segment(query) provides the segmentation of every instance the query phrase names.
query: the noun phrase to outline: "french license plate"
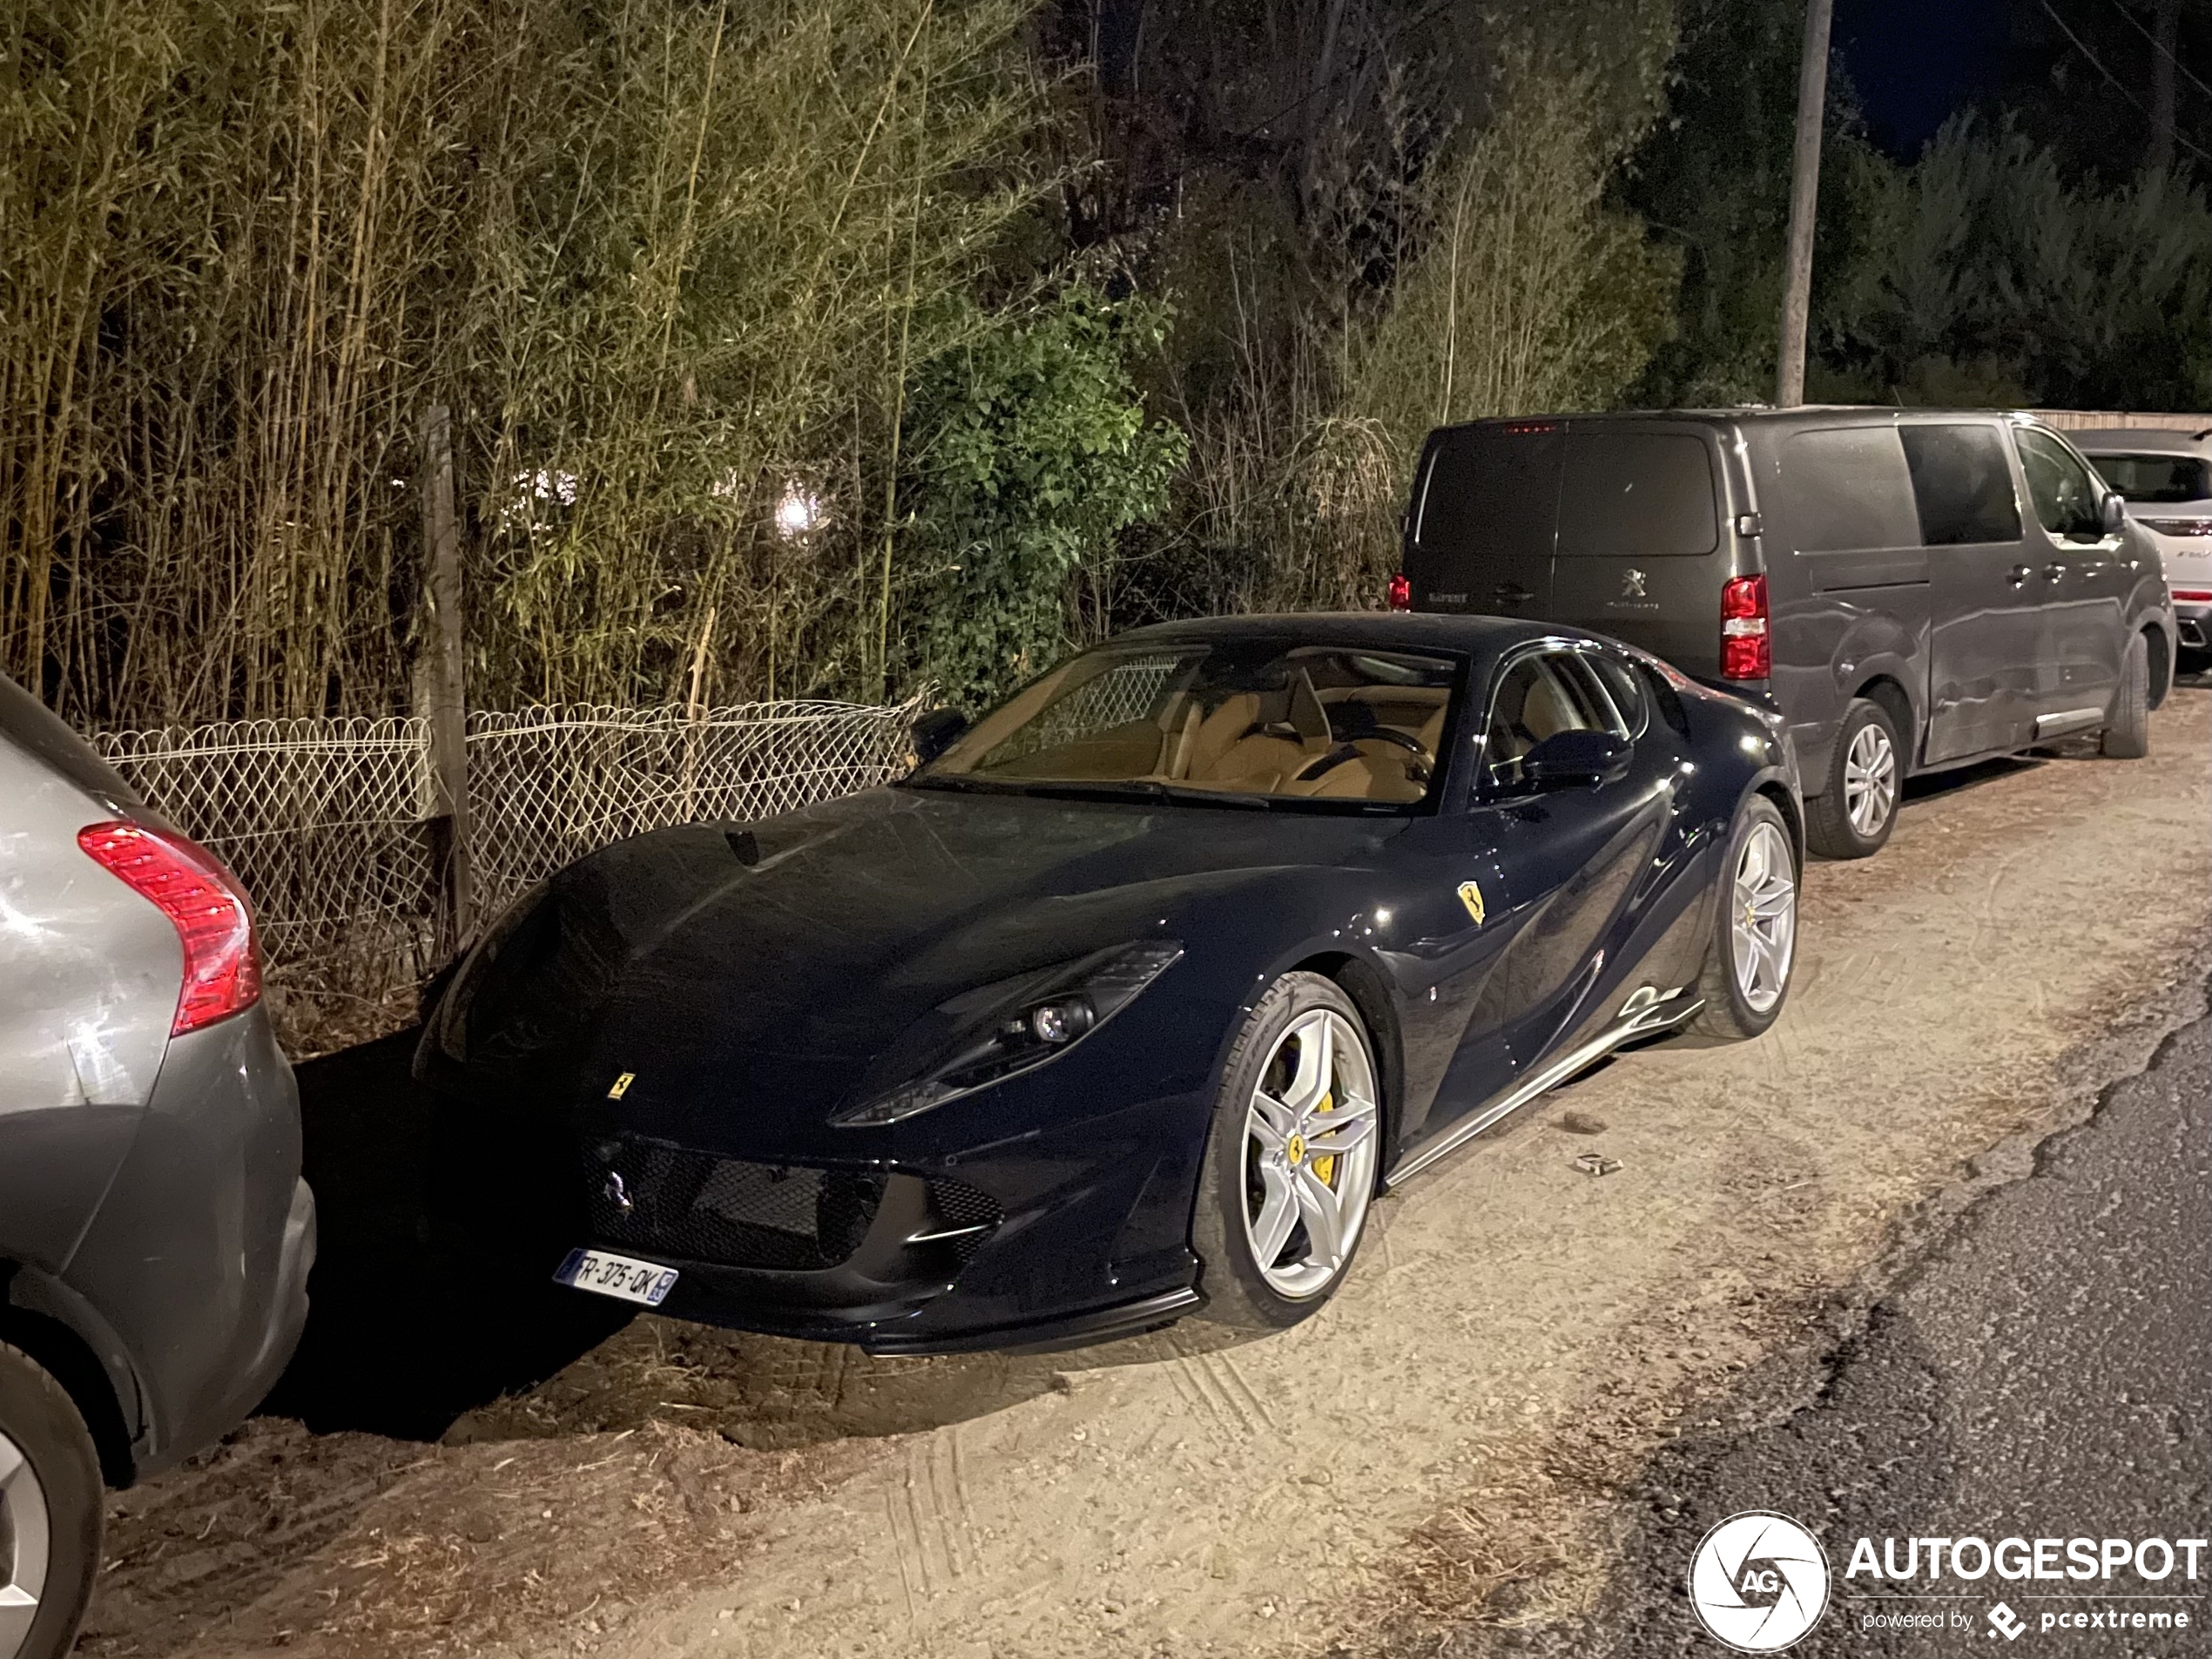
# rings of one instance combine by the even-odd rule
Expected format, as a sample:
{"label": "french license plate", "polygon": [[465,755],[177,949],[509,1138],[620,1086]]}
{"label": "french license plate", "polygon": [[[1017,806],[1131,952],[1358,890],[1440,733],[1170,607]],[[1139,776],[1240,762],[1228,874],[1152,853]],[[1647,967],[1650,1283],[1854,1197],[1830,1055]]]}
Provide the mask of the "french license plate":
{"label": "french license plate", "polygon": [[659,1306],[678,1278],[678,1270],[597,1250],[573,1249],[553,1276],[557,1282],[569,1286],[651,1306]]}

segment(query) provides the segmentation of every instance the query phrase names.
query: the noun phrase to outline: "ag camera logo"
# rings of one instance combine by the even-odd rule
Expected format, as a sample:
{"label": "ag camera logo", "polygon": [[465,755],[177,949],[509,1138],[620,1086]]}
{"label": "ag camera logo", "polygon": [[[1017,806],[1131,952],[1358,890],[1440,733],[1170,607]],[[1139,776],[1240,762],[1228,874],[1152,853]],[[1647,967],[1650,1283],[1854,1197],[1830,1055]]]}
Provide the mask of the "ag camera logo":
{"label": "ag camera logo", "polygon": [[1707,1632],[1730,1649],[1747,1653],[1772,1653],[1789,1648],[1807,1634],[1819,1620],[1829,1601],[1829,1565],[1817,1538],[1797,1522],[1776,1513],[1754,1511],[1733,1515],[1706,1533],[1693,1557],[1688,1586],[1692,1607]]}

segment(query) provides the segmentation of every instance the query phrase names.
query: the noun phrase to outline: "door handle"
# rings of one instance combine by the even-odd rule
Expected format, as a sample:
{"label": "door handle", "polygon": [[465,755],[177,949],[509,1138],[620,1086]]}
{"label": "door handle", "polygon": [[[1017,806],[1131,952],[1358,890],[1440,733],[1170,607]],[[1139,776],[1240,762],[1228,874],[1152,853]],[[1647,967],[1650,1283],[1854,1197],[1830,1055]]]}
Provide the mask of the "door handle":
{"label": "door handle", "polygon": [[1534,597],[1534,590],[1516,583],[1508,583],[1498,585],[1494,590],[1494,597],[1516,603],[1524,602]]}
{"label": "door handle", "polygon": [[2043,574],[2047,579],[2054,583],[2061,579],[2067,568],[2062,563],[2055,561],[2045,565]]}
{"label": "door handle", "polygon": [[2033,573],[2030,567],[2023,563],[2013,566],[2009,574],[2009,583],[2017,588],[2024,585]]}

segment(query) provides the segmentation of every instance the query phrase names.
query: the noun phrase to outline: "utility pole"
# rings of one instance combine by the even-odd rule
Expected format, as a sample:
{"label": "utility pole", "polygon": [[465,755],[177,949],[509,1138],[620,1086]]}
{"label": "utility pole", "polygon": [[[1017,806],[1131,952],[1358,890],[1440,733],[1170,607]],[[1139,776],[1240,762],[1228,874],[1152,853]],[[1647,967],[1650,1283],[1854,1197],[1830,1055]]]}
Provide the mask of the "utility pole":
{"label": "utility pole", "polygon": [[448,948],[455,948],[468,938],[472,899],[468,855],[468,797],[466,753],[463,599],[449,410],[435,403],[424,410],[421,423],[422,504],[426,556],[427,629],[422,648],[428,655],[428,691],[430,764],[443,813],[437,849],[447,885],[450,934]]}
{"label": "utility pole", "polygon": [[1832,0],[1808,0],[1800,77],[1778,360],[1777,405],[1786,408],[1803,404],[1811,273]]}

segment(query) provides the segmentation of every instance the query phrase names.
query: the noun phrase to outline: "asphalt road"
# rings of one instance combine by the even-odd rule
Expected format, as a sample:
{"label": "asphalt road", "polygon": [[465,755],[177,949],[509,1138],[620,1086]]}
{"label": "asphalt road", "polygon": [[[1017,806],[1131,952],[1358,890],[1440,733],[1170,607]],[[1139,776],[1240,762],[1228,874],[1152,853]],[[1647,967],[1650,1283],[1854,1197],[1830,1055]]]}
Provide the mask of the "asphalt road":
{"label": "asphalt road", "polygon": [[[2101,1595],[2074,1581],[1919,1581],[1911,1588],[1943,1600],[1870,1599],[1908,1588],[1844,1575],[1855,1540],[1917,1537],[2180,1538],[2212,1533],[2212,1021],[2201,1019],[2169,1037],[2148,1070],[2110,1089],[2094,1117],[2040,1148],[2032,1176],[1981,1198],[1837,1355],[1811,1402],[1760,1431],[1683,1444],[1642,1483],[1645,1517],[1597,1614],[1584,1629],[1522,1641],[1614,1659],[1723,1651],[1696,1626],[1683,1588],[1688,1563],[1707,1527],[1743,1509],[1777,1510],[1814,1530],[1829,1555],[1836,1588],[1826,1615],[1792,1652],[1810,1656],[2020,1655],[2155,1659],[2212,1651],[2212,1558],[2201,1561],[2198,1579],[2145,1582],[2124,1568]],[[1904,1611],[1959,1615],[1965,1629],[1868,1629],[1866,1615]],[[2043,1629],[2044,1615],[2128,1613],[2126,1629]],[[2136,1631],[2133,1612],[2188,1612],[2191,1630]],[[2000,1640],[1988,1616],[2001,1599],[2026,1624],[2019,1635]]]}

